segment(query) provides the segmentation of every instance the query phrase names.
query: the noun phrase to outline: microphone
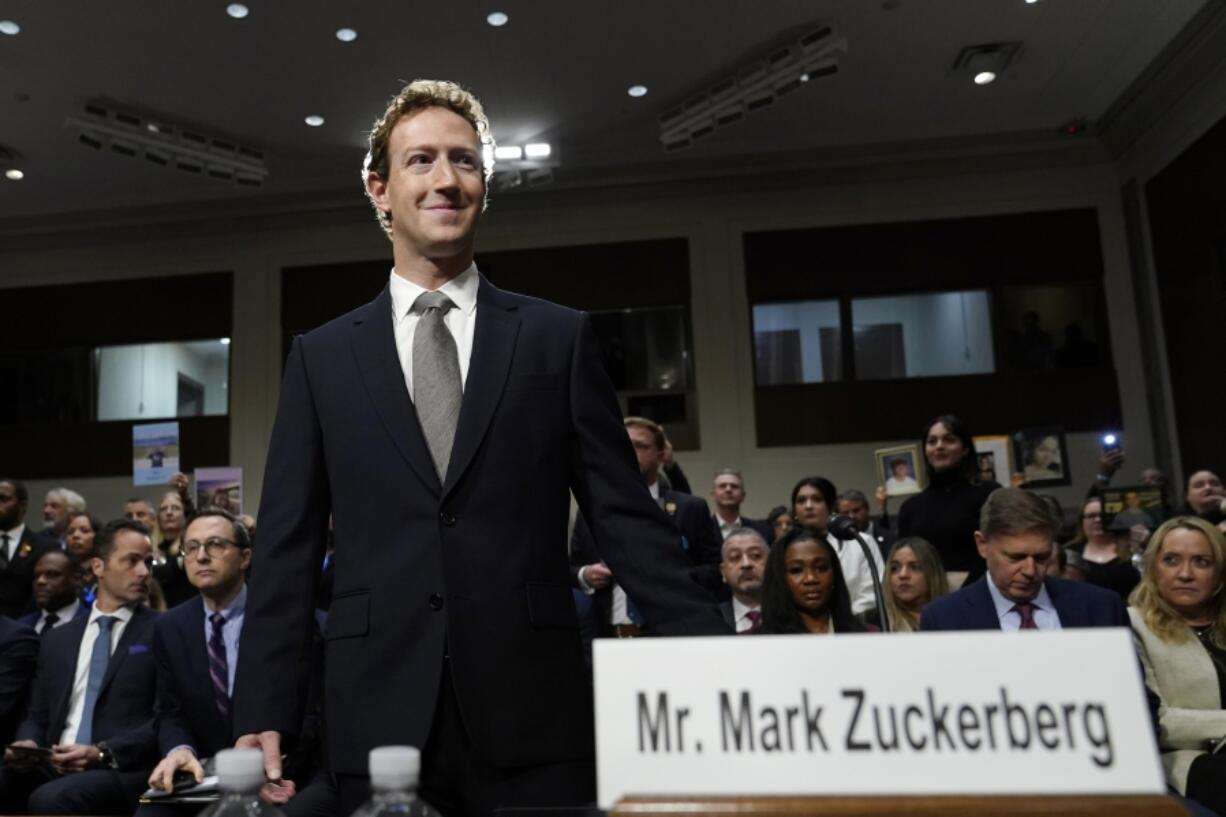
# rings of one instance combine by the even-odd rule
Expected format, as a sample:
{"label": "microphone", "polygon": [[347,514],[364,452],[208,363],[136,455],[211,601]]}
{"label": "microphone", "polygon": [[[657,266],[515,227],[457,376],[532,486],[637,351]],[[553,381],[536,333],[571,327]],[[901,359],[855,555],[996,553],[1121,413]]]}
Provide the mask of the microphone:
{"label": "microphone", "polygon": [[853,521],[847,516],[843,514],[834,514],[828,521],[826,531],[838,539],[845,541],[857,541],[868,563],[871,578],[873,585],[875,600],[883,632],[890,632],[890,628],[887,613],[885,608],[881,580],[870,546]]}

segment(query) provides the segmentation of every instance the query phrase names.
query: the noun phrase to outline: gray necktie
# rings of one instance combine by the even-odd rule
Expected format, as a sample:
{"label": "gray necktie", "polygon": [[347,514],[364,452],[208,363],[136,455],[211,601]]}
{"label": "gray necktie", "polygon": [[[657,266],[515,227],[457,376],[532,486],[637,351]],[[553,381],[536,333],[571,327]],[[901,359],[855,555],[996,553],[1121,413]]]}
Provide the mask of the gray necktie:
{"label": "gray necktie", "polygon": [[454,339],[444,321],[445,312],[456,305],[445,295],[437,291],[423,292],[413,304],[412,311],[420,317],[414,332],[412,354],[413,400],[416,412],[440,480],[444,481],[455,435],[462,397],[462,388],[457,348]]}

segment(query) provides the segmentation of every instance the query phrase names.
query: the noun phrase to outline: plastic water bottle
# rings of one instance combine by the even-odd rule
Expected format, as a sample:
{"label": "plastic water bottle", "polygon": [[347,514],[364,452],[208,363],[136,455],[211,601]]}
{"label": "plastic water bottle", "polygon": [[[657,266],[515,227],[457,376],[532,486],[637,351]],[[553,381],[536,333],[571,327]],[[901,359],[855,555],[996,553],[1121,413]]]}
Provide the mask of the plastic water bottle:
{"label": "plastic water bottle", "polygon": [[214,758],[219,787],[222,793],[219,800],[200,813],[200,817],[282,817],[282,812],[274,806],[263,801],[259,796],[259,791],[265,780],[263,754],[259,749],[230,749],[219,751]]}
{"label": "plastic water bottle", "polygon": [[352,817],[440,817],[437,811],[416,795],[420,771],[420,754],[417,748],[405,746],[389,746],[372,749],[369,755],[369,771],[373,797],[354,812]]}

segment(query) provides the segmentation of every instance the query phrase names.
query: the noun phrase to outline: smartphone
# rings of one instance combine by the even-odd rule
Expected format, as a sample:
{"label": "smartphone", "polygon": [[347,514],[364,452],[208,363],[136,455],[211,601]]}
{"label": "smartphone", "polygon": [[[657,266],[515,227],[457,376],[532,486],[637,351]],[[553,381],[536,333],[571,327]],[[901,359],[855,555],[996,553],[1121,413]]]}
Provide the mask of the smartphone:
{"label": "smartphone", "polygon": [[49,758],[52,753],[51,749],[47,747],[31,747],[23,745],[13,745],[11,744],[6,747],[16,754],[32,758],[43,759]]}
{"label": "smartphone", "polygon": [[1122,444],[1121,435],[1113,432],[1108,432],[1100,435],[1100,445],[1104,454],[1118,452],[1122,450]]}

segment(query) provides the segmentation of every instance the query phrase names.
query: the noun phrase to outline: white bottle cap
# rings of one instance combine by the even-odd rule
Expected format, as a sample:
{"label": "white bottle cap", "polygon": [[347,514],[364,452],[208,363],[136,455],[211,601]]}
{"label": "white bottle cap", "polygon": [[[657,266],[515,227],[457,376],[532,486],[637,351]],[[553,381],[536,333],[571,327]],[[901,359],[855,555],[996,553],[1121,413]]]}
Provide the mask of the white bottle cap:
{"label": "white bottle cap", "polygon": [[265,781],[263,754],[260,750],[254,748],[224,749],[215,755],[215,765],[219,786],[226,790],[247,790],[259,788]]}
{"label": "white bottle cap", "polygon": [[372,787],[377,790],[417,789],[420,767],[420,753],[418,749],[410,746],[386,746],[372,749],[369,754],[369,770]]}

